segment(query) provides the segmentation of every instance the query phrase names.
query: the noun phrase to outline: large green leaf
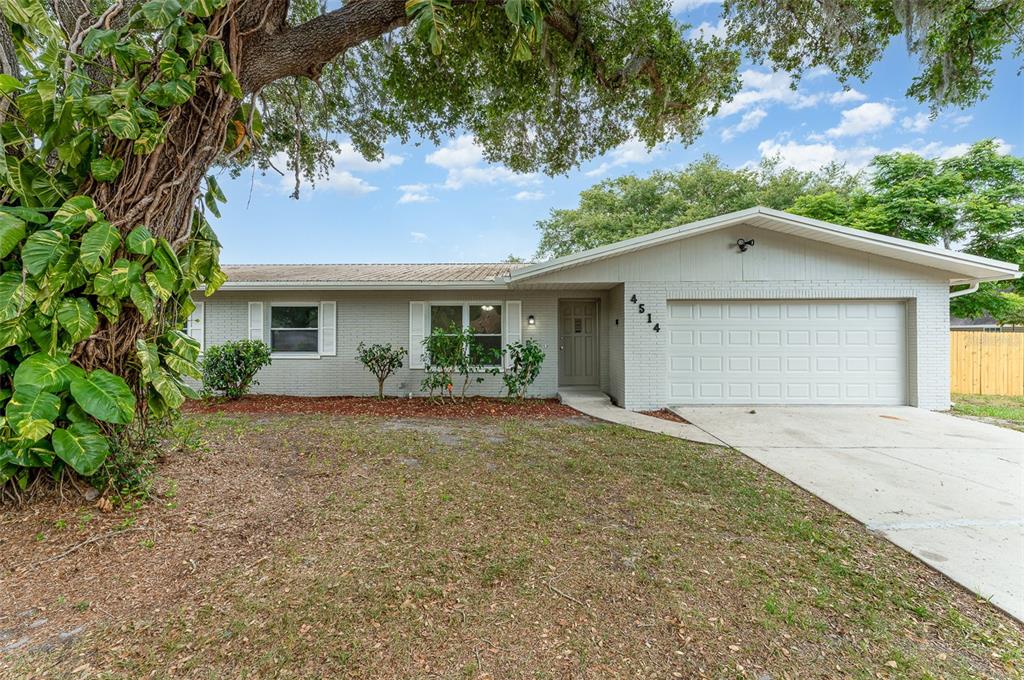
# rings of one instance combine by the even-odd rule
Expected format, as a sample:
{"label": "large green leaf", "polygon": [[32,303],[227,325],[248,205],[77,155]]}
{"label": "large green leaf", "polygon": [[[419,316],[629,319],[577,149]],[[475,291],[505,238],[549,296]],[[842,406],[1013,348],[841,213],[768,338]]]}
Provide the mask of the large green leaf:
{"label": "large green leaf", "polygon": [[7,212],[0,212],[0,258],[3,258],[12,252],[25,236],[26,230],[26,225],[25,221]]}
{"label": "large green leaf", "polygon": [[146,322],[153,318],[156,312],[156,307],[154,297],[147,286],[135,281],[130,288],[130,298]]}
{"label": "large green leaf", "polygon": [[0,212],[7,213],[19,218],[26,222],[34,224],[46,224],[50,219],[40,211],[43,210],[52,210],[55,208],[45,208],[33,209],[20,206],[0,206]]}
{"label": "large green leaf", "polygon": [[36,441],[48,435],[53,430],[53,421],[58,417],[60,406],[60,399],[56,396],[33,386],[26,386],[16,390],[7,405],[5,413],[8,421],[14,430],[22,439],[32,442]]}
{"label": "large green leaf", "polygon": [[95,424],[88,422],[78,422],[65,429],[56,429],[53,433],[51,439],[55,453],[66,463],[82,476],[89,476],[96,472],[110,453],[108,440],[100,433],[99,428]]}
{"label": "large green leaf", "polygon": [[0,275],[0,322],[8,321],[16,318],[34,302],[39,294],[38,285],[31,279],[23,279],[21,272],[10,271]]}
{"label": "large green leaf", "polygon": [[128,386],[122,378],[102,369],[96,369],[89,373],[72,380],[70,387],[72,396],[81,408],[90,415],[100,420],[117,424],[126,424],[132,421],[135,410],[135,398]]}
{"label": "large green leaf", "polygon": [[182,8],[178,0],[151,0],[143,4],[141,9],[143,14],[149,23],[155,28],[162,29],[168,26],[181,12]]}
{"label": "large green leaf", "polygon": [[136,342],[136,354],[140,361],[142,377],[144,381],[151,382],[156,374],[160,367],[160,358],[157,346],[140,338]]}
{"label": "large green leaf", "polygon": [[172,370],[181,375],[189,376],[197,380],[202,380],[202,375],[197,364],[173,352],[166,352],[163,356],[164,363]]}
{"label": "large green leaf", "polygon": [[141,132],[140,126],[130,111],[123,109],[115,112],[107,117],[107,124],[113,134],[121,140],[138,138]]}
{"label": "large green leaf", "polygon": [[156,245],[156,240],[151,231],[143,225],[139,225],[130,232],[127,237],[127,246],[129,251],[135,254],[144,255],[151,255]]}
{"label": "large green leaf", "polygon": [[178,382],[162,369],[158,369],[151,382],[153,386],[170,408],[176,409],[184,403],[185,397],[181,390],[179,389]]}
{"label": "large green leaf", "polygon": [[226,0],[190,0],[187,6],[189,11],[194,15],[205,18],[211,16],[216,10],[221,8],[226,4]]}
{"label": "large green leaf", "polygon": [[123,159],[102,157],[91,161],[90,166],[90,170],[94,178],[99,181],[106,182],[110,182],[116,179],[123,168],[124,163]]}
{"label": "large green leaf", "polygon": [[14,374],[13,383],[16,390],[22,390],[30,387],[51,392],[60,392],[68,388],[72,379],[82,374],[82,368],[70,364],[67,354],[50,355],[44,352],[37,352],[21,362]]}
{"label": "large green leaf", "polygon": [[99,271],[103,264],[107,262],[121,242],[118,230],[107,221],[99,221],[92,226],[82,238],[80,253],[80,259],[88,272],[95,273]]}
{"label": "large green leaf", "polygon": [[180,330],[171,330],[164,334],[164,338],[170,345],[173,352],[189,361],[197,361],[200,351],[200,347],[198,342]]}
{"label": "large green leaf", "polygon": [[53,223],[77,228],[102,219],[103,215],[96,207],[92,198],[85,195],[77,195],[67,199],[54,214]]}
{"label": "large green leaf", "polygon": [[127,296],[130,292],[132,285],[141,281],[142,275],[142,268],[140,263],[136,261],[131,261],[124,258],[119,258],[114,264],[111,270],[111,278],[116,294],[122,297]]}
{"label": "large green leaf", "polygon": [[63,300],[58,307],[56,314],[59,323],[69,335],[72,343],[76,343],[90,336],[95,330],[98,324],[98,318],[92,306],[86,298],[78,297]]}
{"label": "large green leaf", "polygon": [[58,261],[67,250],[67,236],[57,230],[42,230],[34,233],[29,236],[22,250],[22,259],[26,269],[33,275],[39,275],[51,264]]}
{"label": "large green leaf", "polygon": [[7,94],[23,87],[23,84],[17,79],[7,74],[0,74],[0,94]]}

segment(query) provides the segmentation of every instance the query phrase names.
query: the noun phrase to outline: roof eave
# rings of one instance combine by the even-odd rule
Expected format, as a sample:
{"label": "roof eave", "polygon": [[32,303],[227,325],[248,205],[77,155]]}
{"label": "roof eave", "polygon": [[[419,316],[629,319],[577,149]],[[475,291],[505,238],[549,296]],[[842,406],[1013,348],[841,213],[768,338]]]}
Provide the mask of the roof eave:
{"label": "roof eave", "polygon": [[[550,261],[529,266],[510,273],[510,281],[515,282],[655,246],[681,238],[687,238],[743,222],[755,216],[762,216],[832,233],[849,240],[852,245],[859,241],[894,249],[893,257],[900,260],[900,252],[911,253],[933,260],[934,264],[926,265],[955,274],[961,274],[964,278],[951,277],[951,281],[997,281],[1018,278],[1021,274],[1017,265],[987,258],[966,254],[886,236],[762,207],[755,207],[691,223],[565,256]],[[963,273],[965,265],[983,270],[978,276]]]}
{"label": "roof eave", "polygon": [[228,281],[218,289],[223,291],[238,290],[264,291],[301,290],[423,290],[435,289],[504,289],[508,287],[506,282],[484,281],[408,281],[371,282],[331,281]]}

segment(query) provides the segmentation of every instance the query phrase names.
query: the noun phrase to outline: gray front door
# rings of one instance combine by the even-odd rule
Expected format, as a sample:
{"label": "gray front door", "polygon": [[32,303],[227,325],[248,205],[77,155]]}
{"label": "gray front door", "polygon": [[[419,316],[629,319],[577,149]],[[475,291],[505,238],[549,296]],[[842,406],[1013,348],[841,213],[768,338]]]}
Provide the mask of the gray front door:
{"label": "gray front door", "polygon": [[559,384],[563,386],[596,386],[600,384],[599,366],[597,303],[593,301],[562,300],[559,304]]}

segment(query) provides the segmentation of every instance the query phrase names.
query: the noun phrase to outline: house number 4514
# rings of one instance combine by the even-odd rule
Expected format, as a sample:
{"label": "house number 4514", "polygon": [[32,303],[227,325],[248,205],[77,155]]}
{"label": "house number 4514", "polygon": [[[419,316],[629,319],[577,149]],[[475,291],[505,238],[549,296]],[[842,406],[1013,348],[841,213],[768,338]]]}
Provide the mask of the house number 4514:
{"label": "house number 4514", "polygon": [[[646,312],[645,303],[639,303],[635,294],[631,296],[630,301],[631,303],[638,304],[638,312],[642,314],[646,313],[648,324],[653,323],[652,314]],[[652,329],[656,332],[660,332],[660,324],[655,323]]]}

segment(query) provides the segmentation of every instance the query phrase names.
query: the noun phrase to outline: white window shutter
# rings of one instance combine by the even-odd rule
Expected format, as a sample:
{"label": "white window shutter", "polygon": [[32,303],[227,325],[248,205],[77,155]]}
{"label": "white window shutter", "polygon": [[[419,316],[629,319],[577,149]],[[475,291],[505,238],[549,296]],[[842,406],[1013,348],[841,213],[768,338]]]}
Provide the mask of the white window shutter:
{"label": "white window shutter", "polygon": [[409,301],[409,367],[415,369],[422,369],[425,365],[423,342],[426,336],[426,316],[427,302]]}
{"label": "white window shutter", "polygon": [[[502,324],[504,336],[503,345],[503,349],[513,343],[517,343],[522,341],[522,318],[521,309],[522,305],[521,301],[516,300],[514,301],[506,301],[503,316],[503,324]],[[509,364],[509,358],[506,353],[504,361],[507,368]]]}
{"label": "white window shutter", "polygon": [[336,356],[336,345],[337,331],[336,324],[337,314],[335,301],[321,301],[319,313],[319,354],[327,356]]}
{"label": "white window shutter", "polygon": [[193,339],[197,341],[201,352],[205,350],[204,315],[205,302],[201,301],[194,301],[195,308],[188,319],[188,335]]}
{"label": "white window shutter", "polygon": [[263,329],[264,319],[262,302],[248,302],[249,322],[249,339],[254,340],[265,341]]}

